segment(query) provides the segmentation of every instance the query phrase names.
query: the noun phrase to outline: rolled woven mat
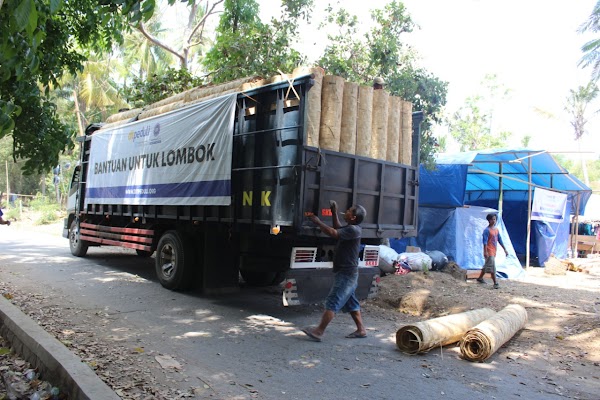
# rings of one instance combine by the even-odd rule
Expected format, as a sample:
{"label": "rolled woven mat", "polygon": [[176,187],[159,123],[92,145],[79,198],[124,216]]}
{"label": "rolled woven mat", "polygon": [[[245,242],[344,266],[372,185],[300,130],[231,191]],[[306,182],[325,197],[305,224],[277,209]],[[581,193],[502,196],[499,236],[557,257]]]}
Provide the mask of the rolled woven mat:
{"label": "rolled woven mat", "polygon": [[463,357],[470,361],[483,362],[493,354],[518,331],[523,328],[527,321],[527,312],[523,306],[516,304],[511,304],[506,307],[496,314],[482,322],[473,328],[468,330],[460,342],[460,350]]}
{"label": "rolled woven mat", "polygon": [[415,354],[428,351],[433,348],[446,345],[457,342],[461,339],[465,332],[495,314],[493,310],[485,308],[465,312],[436,318],[406,326],[399,329],[396,334],[396,342],[398,349],[406,353]]}

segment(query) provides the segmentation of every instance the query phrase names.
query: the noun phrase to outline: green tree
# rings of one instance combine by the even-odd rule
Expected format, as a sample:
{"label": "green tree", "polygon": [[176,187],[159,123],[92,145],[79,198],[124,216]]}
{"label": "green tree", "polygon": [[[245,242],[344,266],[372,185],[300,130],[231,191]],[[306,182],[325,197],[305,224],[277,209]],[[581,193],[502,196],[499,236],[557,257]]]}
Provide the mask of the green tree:
{"label": "green tree", "polygon": [[122,89],[123,96],[126,98],[128,103],[135,107],[139,107],[159,101],[176,93],[180,93],[194,87],[202,85],[204,83],[202,78],[192,76],[186,69],[180,69],[168,68],[160,74],[155,74],[145,79],[134,78],[130,85]]}
{"label": "green tree", "polygon": [[[595,38],[585,43],[581,49],[584,54],[578,64],[583,67],[592,66],[592,80],[597,81],[600,77],[600,38]],[[579,33],[591,32],[597,36],[600,32],[600,1],[597,1],[589,17],[579,28]]]}
{"label": "green tree", "polygon": [[450,135],[459,143],[461,151],[503,147],[511,133],[506,132],[501,132],[497,134],[492,134],[490,122],[491,122],[490,115],[487,110],[482,107],[482,96],[470,96],[465,101],[464,105],[459,108],[453,115],[449,123]]}
{"label": "green tree", "polygon": [[81,50],[89,48],[99,51],[111,49],[113,42],[121,40],[121,32],[127,29],[129,23],[136,23],[151,16],[154,10],[154,0],[107,0],[100,2],[89,0],[60,1],[56,0],[13,0],[0,3],[0,112],[0,137],[10,134],[13,140],[13,157],[25,160],[24,169],[27,173],[46,171],[56,165],[59,153],[69,145],[72,132],[62,124],[56,113],[56,106],[47,96],[50,85],[57,85],[60,78],[67,71],[73,74],[80,70],[86,58],[85,52]]}
{"label": "green tree", "polygon": [[[583,86],[579,86],[576,90],[571,89],[566,101],[565,111],[569,113],[571,119],[570,122],[574,130],[574,139],[579,142],[581,138],[586,132],[586,127],[590,114],[589,107],[593,101],[597,98],[600,92],[594,80]],[[589,186],[589,179],[585,161],[582,154],[581,160],[584,182]],[[592,113],[597,113],[597,110]]]}
{"label": "green tree", "polygon": [[589,183],[585,183],[594,191],[600,190],[600,159],[586,160],[582,162],[568,158],[560,154],[553,154],[554,157],[559,165],[560,165],[583,182],[585,180],[584,175],[584,168],[587,172]]}
{"label": "green tree", "polygon": [[507,98],[509,91],[500,84],[499,85],[496,75],[486,75],[482,82],[482,93],[467,97],[464,104],[451,117],[448,122],[451,136],[459,143],[461,151],[503,147],[512,134],[506,131],[496,131],[493,127],[493,115],[499,101]]}
{"label": "green tree", "polygon": [[204,59],[203,65],[212,77],[212,81],[217,83],[251,75],[270,76],[279,70],[289,71],[302,62],[303,58],[300,53],[292,48],[291,38],[297,35],[299,22],[303,19],[308,20],[313,0],[282,0],[282,13],[279,19],[272,19],[270,24],[263,24],[259,17],[259,7],[257,2],[253,0],[225,0],[223,13],[216,31],[215,43]]}
{"label": "green tree", "polygon": [[182,24],[184,28],[180,44],[174,45],[170,41],[161,39],[157,34],[147,27],[145,23],[141,21],[134,27],[147,39],[149,43],[169,53],[178,59],[181,69],[189,69],[190,62],[194,61],[197,55],[196,49],[205,44],[206,40],[205,33],[206,22],[212,16],[216,14],[217,6],[225,0],[206,1],[206,2],[194,0],[187,0],[188,16],[187,24]]}
{"label": "green tree", "polygon": [[382,9],[371,11],[371,17],[374,22],[373,28],[365,34],[360,34],[360,22],[357,16],[350,15],[345,9],[335,10],[330,6],[327,10],[327,18],[324,26],[335,26],[335,33],[327,35],[329,43],[318,63],[326,69],[328,73],[341,76],[348,80],[363,84],[370,84],[376,76],[382,77],[387,83],[386,89],[393,94],[413,103],[413,110],[424,112],[425,117],[421,133],[421,161],[427,165],[431,165],[439,145],[431,130],[432,124],[441,122],[441,111],[446,102],[447,84],[417,64],[418,58],[416,51],[403,42],[405,35],[413,31],[415,26],[407,10],[401,2],[392,1]]}
{"label": "green tree", "polygon": [[112,79],[120,63],[111,58],[92,53],[84,64],[82,71],[75,75],[65,74],[59,82],[60,86],[49,92],[49,96],[57,106],[57,111],[66,125],[78,131],[81,136],[89,123],[104,121],[108,115],[115,113],[118,109],[129,107],[120,94],[120,89],[116,82]]}
{"label": "green tree", "polygon": [[567,98],[566,101],[565,111],[569,113],[571,120],[570,122],[574,130],[574,136],[575,140],[579,140],[586,132],[586,126],[588,122],[589,112],[588,108],[593,101],[599,96],[599,89],[594,81],[593,81],[584,86],[580,86],[576,89],[571,89]]}
{"label": "green tree", "polygon": [[[172,65],[173,59],[173,54],[161,47],[156,45],[145,37],[141,32],[135,30],[125,35],[123,44],[120,48],[120,52],[123,62],[123,66],[128,66],[120,71],[122,75],[126,79],[134,76],[140,79],[144,79],[155,74],[160,74],[167,68]],[[145,30],[152,36],[162,41],[166,30],[161,26],[163,25],[156,14],[145,25]]]}

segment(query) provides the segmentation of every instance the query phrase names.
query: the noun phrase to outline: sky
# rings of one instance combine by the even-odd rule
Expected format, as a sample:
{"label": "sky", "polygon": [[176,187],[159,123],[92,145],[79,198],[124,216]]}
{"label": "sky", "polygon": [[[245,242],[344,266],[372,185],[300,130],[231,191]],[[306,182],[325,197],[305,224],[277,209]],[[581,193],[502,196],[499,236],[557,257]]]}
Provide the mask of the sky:
{"label": "sky", "polygon": [[[532,136],[529,147],[553,152],[578,151],[579,146],[574,142],[568,114],[563,110],[570,90],[588,83],[591,73],[576,66],[582,54],[581,46],[592,37],[576,33],[578,27],[587,19],[597,0],[404,0],[405,7],[419,28],[407,36],[407,40],[414,46],[421,57],[421,65],[449,84],[446,111],[453,114],[468,97],[482,92],[481,83],[486,74],[497,74],[497,82],[511,91],[508,99],[498,104],[494,112],[493,131],[512,131],[509,146],[521,146],[521,140],[526,135]],[[308,54],[317,53],[325,39],[323,33],[316,32],[316,27],[322,18],[325,2],[317,4],[312,25],[303,27],[303,39],[299,49]],[[342,3],[346,9],[359,17],[366,27],[370,22],[368,10],[384,7],[386,0],[370,0],[366,2],[352,0]],[[600,152],[600,115],[590,118],[589,131],[580,144],[583,151]],[[278,7],[279,0],[258,0],[266,16]],[[436,135],[448,134],[446,127],[436,127]],[[598,153],[586,153],[586,157],[598,158]],[[564,155],[573,159],[579,156],[572,153]],[[599,103],[594,109],[600,109]]]}

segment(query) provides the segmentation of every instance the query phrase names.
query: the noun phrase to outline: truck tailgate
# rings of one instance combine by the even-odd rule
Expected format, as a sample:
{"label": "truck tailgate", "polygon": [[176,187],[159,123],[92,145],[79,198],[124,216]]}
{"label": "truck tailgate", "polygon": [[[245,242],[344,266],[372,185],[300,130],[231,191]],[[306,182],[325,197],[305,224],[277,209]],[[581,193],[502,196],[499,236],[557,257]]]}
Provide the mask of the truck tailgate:
{"label": "truck tailgate", "polygon": [[[284,305],[294,305],[319,303],[324,301],[333,283],[334,275],[332,269],[328,268],[322,268],[320,269],[291,269],[286,274],[286,278],[283,283],[284,287],[283,298]],[[376,296],[379,285],[380,271],[378,267],[359,267],[359,280],[356,295],[359,300],[362,300]]]}

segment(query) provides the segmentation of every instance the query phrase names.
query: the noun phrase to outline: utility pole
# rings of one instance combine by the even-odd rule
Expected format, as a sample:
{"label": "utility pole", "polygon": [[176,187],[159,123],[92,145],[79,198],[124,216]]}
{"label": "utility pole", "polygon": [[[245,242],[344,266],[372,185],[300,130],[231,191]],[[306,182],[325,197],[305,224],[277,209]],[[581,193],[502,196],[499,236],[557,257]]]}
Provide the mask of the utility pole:
{"label": "utility pole", "polygon": [[7,192],[6,197],[7,201],[5,207],[8,208],[9,208],[10,200],[9,202],[10,196],[10,192],[9,177],[8,166],[8,162],[9,161],[5,160],[6,174],[6,188]]}

